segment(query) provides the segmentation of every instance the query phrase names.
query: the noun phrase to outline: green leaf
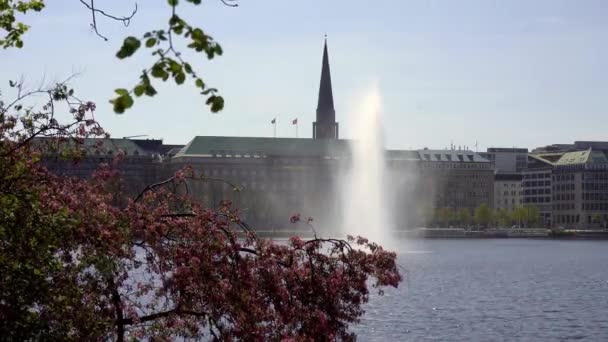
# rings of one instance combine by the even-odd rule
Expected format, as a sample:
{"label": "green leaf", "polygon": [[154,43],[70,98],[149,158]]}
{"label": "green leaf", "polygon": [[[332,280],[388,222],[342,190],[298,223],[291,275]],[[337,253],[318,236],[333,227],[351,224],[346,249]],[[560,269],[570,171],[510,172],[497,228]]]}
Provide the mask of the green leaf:
{"label": "green leaf", "polygon": [[148,85],[145,90],[145,93],[146,95],[151,97],[157,94],[157,92],[153,86],[149,85]]}
{"label": "green leaf", "polygon": [[178,4],[178,0],[168,0],[168,4],[171,6],[177,6]]}
{"label": "green leaf", "polygon": [[169,59],[169,63],[171,72],[175,74],[183,72],[182,71],[182,66],[174,60],[173,59]]}
{"label": "green leaf", "polygon": [[144,93],[146,89],[146,85],[142,84],[138,84],[134,89],[134,94],[139,97]]}
{"label": "green leaf", "polygon": [[157,94],[157,92],[153,86],[149,85],[148,85],[145,90],[145,93],[146,95],[151,97]]}
{"label": "green leaf", "polygon": [[168,76],[167,72],[164,70],[162,64],[158,63],[153,66],[151,71],[151,75],[156,78],[166,79]]}
{"label": "green leaf", "polygon": [[202,79],[198,78],[197,78],[195,82],[195,85],[200,88],[204,88],[205,85]]}
{"label": "green leaf", "polygon": [[117,88],[119,89],[115,89],[115,92],[122,97],[123,96],[128,96],[129,93],[127,89],[121,88]]}
{"label": "green leaf", "polygon": [[156,45],[157,40],[154,38],[148,38],[145,43],[147,48],[154,47],[152,46]]}
{"label": "green leaf", "polygon": [[181,73],[176,74],[175,78],[175,82],[179,85],[183,84],[185,80],[185,74],[183,72],[179,72]]}
{"label": "green leaf", "polygon": [[223,109],[224,105],[224,99],[220,96],[212,95],[207,99],[206,104],[211,106],[211,112],[216,113]]}
{"label": "green leaf", "polygon": [[115,113],[122,114],[126,109],[130,108],[133,104],[133,98],[127,93],[126,95],[122,95],[110,101],[113,105],[113,109]]}
{"label": "green leaf", "polygon": [[141,45],[141,41],[133,36],[130,36],[126,38],[125,39],[122,46],[116,55],[119,59],[123,59],[131,56],[138,50]]}

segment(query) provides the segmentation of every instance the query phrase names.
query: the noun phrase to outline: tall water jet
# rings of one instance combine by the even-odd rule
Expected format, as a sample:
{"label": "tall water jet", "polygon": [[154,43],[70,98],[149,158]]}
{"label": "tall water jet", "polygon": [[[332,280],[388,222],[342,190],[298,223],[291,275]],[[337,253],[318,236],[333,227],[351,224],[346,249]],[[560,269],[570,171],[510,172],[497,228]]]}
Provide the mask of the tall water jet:
{"label": "tall water jet", "polygon": [[392,229],[387,203],[386,186],[387,176],[384,141],[383,136],[381,98],[378,86],[374,85],[361,97],[361,101],[356,110],[352,148],[352,157],[350,166],[347,170],[341,193],[343,206],[343,233],[353,235],[360,235],[366,237],[375,242],[384,243],[388,242],[389,234]]}

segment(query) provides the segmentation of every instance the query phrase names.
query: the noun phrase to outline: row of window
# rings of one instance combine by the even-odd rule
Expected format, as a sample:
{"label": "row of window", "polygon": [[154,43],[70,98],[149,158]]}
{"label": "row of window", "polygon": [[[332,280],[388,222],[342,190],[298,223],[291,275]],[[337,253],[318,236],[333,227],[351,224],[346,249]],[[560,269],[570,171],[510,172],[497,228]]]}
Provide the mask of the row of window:
{"label": "row of window", "polygon": [[436,163],[434,162],[430,163],[423,164],[423,166],[434,168],[447,169],[489,169],[489,165],[488,164],[480,163],[460,163],[438,162]]}
{"label": "row of window", "polygon": [[524,198],[524,203],[547,203],[551,202],[551,198],[549,197],[530,197],[528,198]]}
{"label": "row of window", "polygon": [[553,210],[574,210],[575,208],[575,207],[574,203],[558,203],[560,204],[555,204],[552,206]]}
{"label": "row of window", "polygon": [[546,186],[550,186],[551,184],[549,180],[545,180],[547,181],[527,181],[523,182],[523,186],[525,187],[529,187]]}
{"label": "row of window", "polygon": [[560,194],[556,194],[553,196],[553,200],[558,201],[565,201],[574,200],[575,198],[574,193],[558,193]]}
{"label": "row of window", "polygon": [[524,190],[524,195],[528,195],[545,194],[551,194],[551,189],[546,188],[544,189],[528,189]]}
{"label": "row of window", "polygon": [[559,175],[555,175],[552,177],[553,181],[559,181],[557,182],[566,181],[573,181],[574,179],[574,174],[557,174]]}
{"label": "row of window", "polygon": [[[452,155],[450,154],[444,154],[446,160],[451,162],[452,161],[456,161],[465,162],[465,155],[459,154],[457,154],[457,159],[459,160],[453,160]],[[442,154],[433,154],[434,158],[435,157],[434,161],[442,161]],[[468,154],[467,156],[466,154],[466,161],[471,162],[475,161],[474,160],[474,155],[472,155]],[[431,161],[431,155],[429,154],[424,154],[424,159],[428,161]]]}
{"label": "row of window", "polygon": [[575,184],[573,183],[565,183],[567,184],[563,184],[555,185],[552,187],[554,191],[570,191],[575,190]]}
{"label": "row of window", "polygon": [[608,203],[583,203],[582,205],[582,209],[585,210],[608,210]]}
{"label": "row of window", "polygon": [[559,224],[559,223],[563,223],[567,224],[572,223],[579,223],[580,219],[580,215],[556,215],[555,218],[555,222]]}
{"label": "row of window", "polygon": [[[555,218],[556,223],[566,223],[564,224],[573,223],[579,223],[580,221],[580,215],[556,215]],[[596,223],[594,217],[590,215],[587,216],[587,222],[585,223]],[[608,220],[608,216],[606,215],[602,215],[604,216],[600,216],[600,221],[604,221]]]}
{"label": "row of window", "polygon": [[550,178],[551,176],[551,174],[549,173],[541,173],[537,174],[524,174],[523,177],[525,179],[532,179],[541,178],[539,179],[546,178]]}
{"label": "row of window", "polygon": [[[597,210],[604,211],[608,210],[608,202],[604,202],[606,203],[583,203],[582,206],[582,210],[588,211],[593,210]],[[575,204],[573,203],[560,203],[552,205],[553,210],[575,210]]]}
{"label": "row of window", "polygon": [[582,184],[583,190],[608,190],[608,183],[584,183]]}
{"label": "row of window", "polygon": [[[501,194],[503,194],[503,196],[509,196],[509,195],[513,196],[522,195],[522,191],[505,191]],[[498,191],[496,192],[497,196],[500,195],[500,192]]]}
{"label": "row of window", "polygon": [[608,193],[583,193],[582,196],[584,200],[601,200],[608,201]]}
{"label": "row of window", "polygon": [[602,172],[594,172],[590,173],[583,173],[582,177],[584,181],[585,180],[608,180],[608,173]]}

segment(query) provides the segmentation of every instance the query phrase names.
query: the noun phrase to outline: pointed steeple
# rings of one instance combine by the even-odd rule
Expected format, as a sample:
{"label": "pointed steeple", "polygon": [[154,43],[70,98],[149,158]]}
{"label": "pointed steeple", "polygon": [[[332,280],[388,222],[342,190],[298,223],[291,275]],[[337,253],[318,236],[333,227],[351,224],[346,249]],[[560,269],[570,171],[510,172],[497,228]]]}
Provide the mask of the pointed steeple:
{"label": "pointed steeple", "polygon": [[317,121],[335,121],[335,117],[328,117],[323,115],[319,118],[319,114],[335,114],[333,100],[333,94],[332,90],[331,77],[328,53],[327,42],[327,38],[325,38],[322,63],[322,67],[319,91],[317,113]]}
{"label": "pointed steeple", "polygon": [[323,55],[322,62],[322,67],[317,108],[316,113],[316,121],[313,125],[313,139],[338,139],[338,124],[335,119],[335,111],[334,107],[332,86],[327,44],[327,36],[325,36]]}

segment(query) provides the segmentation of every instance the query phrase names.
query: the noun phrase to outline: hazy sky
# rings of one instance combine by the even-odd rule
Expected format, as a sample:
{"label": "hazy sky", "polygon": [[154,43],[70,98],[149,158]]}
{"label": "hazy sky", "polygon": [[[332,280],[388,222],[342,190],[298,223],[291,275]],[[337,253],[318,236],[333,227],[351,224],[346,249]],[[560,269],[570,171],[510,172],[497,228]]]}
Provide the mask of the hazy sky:
{"label": "hazy sky", "polygon": [[[271,118],[278,117],[278,136],[296,136],[290,119],[298,117],[300,136],[310,137],[315,114],[321,65],[323,34],[327,32],[337,118],[341,126],[341,138],[351,138],[352,115],[360,94],[373,82],[379,82],[382,92],[388,148],[443,148],[451,144],[472,146],[478,140],[480,150],[489,146],[510,147],[528,147],[579,140],[608,140],[608,57],[608,1],[604,0],[501,0],[425,0],[353,0],[347,1],[329,0],[240,0],[239,8],[227,8],[212,0],[206,0],[204,6],[195,7],[182,1],[181,13],[204,28],[222,44],[225,54],[211,63],[197,56],[188,56],[209,85],[220,89],[226,100],[226,109],[220,114],[211,114],[193,86],[161,86],[158,96],[137,101],[134,108],[123,115],[114,115],[108,102],[114,88],[134,86],[141,69],[153,62],[152,57],[143,56],[127,61],[119,61],[113,56],[126,35],[139,35],[147,29],[164,27],[170,11],[165,0],[139,0],[139,12],[128,28],[113,21],[99,20],[100,30],[111,39],[109,43],[97,38],[89,27],[90,13],[76,0],[50,0],[44,14],[27,16],[32,27],[22,50],[1,51],[1,80],[15,79],[22,75],[32,87],[45,75],[47,80],[60,79],[75,70],[83,73],[74,83],[80,96],[98,103],[96,117],[114,137],[144,134],[171,143],[186,143],[195,135],[272,136]],[[134,3],[130,0],[98,0],[97,5],[118,14],[129,13]],[[7,84],[0,84],[5,96]]]}

